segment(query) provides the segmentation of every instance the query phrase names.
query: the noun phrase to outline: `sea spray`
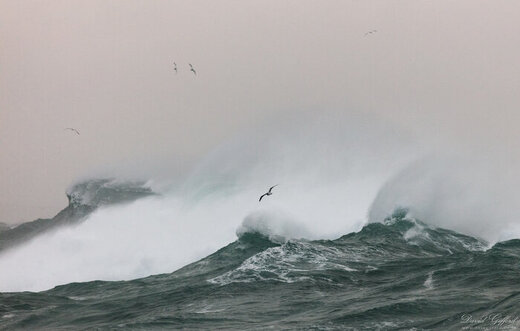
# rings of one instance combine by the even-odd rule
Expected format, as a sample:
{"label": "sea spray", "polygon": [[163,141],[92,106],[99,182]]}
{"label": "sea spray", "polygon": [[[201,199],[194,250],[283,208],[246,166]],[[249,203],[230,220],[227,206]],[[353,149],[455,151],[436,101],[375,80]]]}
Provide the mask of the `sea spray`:
{"label": "sea spray", "polygon": [[[45,290],[61,284],[94,280],[126,280],[161,273],[171,272],[214,251],[235,239],[235,232],[240,226],[260,229],[268,225],[271,238],[333,239],[361,228],[366,221],[367,210],[382,184],[399,165],[404,164],[411,155],[396,153],[404,149],[402,142],[380,123],[369,126],[370,122],[353,119],[349,122],[337,121],[331,118],[295,126],[278,124],[276,129],[268,129],[265,136],[238,137],[219,147],[190,172],[175,186],[162,190],[162,195],[138,200],[128,204],[98,209],[80,224],[36,237],[30,242],[0,256],[0,291]],[[273,195],[259,202],[258,198],[266,189],[278,183]],[[293,224],[287,227],[287,219]]]}
{"label": "sea spray", "polygon": [[511,171],[502,171],[508,159],[495,153],[478,155],[463,153],[456,155],[448,153],[430,155],[416,161],[401,170],[382,186],[370,208],[369,217],[370,222],[379,222],[392,212],[396,207],[407,207],[411,216],[425,220],[430,224],[458,231],[483,238],[490,242],[494,242],[520,237],[520,229],[517,216],[520,212],[518,207],[520,179]]}

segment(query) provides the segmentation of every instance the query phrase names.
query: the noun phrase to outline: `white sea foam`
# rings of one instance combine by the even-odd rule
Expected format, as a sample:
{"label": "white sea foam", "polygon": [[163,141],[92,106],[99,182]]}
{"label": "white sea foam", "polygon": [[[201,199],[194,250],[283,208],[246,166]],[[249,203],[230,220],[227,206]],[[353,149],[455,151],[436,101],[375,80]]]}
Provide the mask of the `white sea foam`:
{"label": "white sea foam", "polygon": [[[238,267],[214,278],[207,280],[211,283],[222,285],[226,285],[230,283],[245,283],[268,280],[289,283],[312,280],[312,278],[304,275],[307,271],[328,270],[339,270],[347,272],[353,272],[357,270],[346,265],[347,262],[352,261],[351,256],[343,253],[335,249],[317,244],[304,241],[288,241],[280,246],[272,247],[256,254],[247,259]],[[328,281],[333,282],[330,278]]]}
{"label": "white sea foam", "polygon": [[434,288],[433,279],[433,273],[435,272],[431,271],[433,272],[429,272],[428,276],[423,285],[429,290],[433,289]]}

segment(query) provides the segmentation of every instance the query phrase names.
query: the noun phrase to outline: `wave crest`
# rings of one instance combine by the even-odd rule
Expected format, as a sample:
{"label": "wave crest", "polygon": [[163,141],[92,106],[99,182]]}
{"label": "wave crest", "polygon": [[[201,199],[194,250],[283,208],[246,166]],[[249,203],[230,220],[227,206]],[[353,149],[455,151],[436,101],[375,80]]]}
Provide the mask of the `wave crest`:
{"label": "wave crest", "polygon": [[241,224],[236,231],[236,233],[239,238],[248,233],[257,233],[266,237],[270,240],[277,243],[283,243],[290,239],[310,238],[310,233],[303,224],[300,224],[291,219],[288,215],[280,211],[257,211],[246,216]]}

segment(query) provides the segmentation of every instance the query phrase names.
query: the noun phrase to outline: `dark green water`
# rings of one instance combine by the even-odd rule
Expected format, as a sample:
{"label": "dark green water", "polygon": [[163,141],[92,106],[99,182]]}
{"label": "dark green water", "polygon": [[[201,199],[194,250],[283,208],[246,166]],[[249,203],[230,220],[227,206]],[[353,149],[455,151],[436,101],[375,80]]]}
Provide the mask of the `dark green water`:
{"label": "dark green water", "polygon": [[346,235],[334,241],[292,241],[276,244],[260,234],[247,233],[231,244],[203,259],[170,274],[158,275],[132,281],[75,283],[59,286],[46,292],[0,293],[0,328],[8,330],[22,329],[33,330],[120,329],[224,329],[388,330],[413,329],[463,330],[520,330],[520,268],[520,240],[501,242],[488,249],[487,244],[480,240],[443,229],[431,229],[427,225],[397,216],[383,224],[369,224],[359,232]]}

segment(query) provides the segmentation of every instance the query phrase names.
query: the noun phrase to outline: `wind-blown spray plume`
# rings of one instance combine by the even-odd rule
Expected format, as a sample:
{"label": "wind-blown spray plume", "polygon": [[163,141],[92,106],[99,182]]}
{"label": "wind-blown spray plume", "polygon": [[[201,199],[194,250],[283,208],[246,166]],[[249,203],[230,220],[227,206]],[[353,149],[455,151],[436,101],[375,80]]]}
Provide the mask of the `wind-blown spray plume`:
{"label": "wind-blown spray plume", "polygon": [[[393,170],[405,163],[410,154],[400,153],[405,147],[392,130],[380,124],[352,117],[348,121],[335,119],[305,122],[301,119],[291,126],[282,123],[269,129],[258,130],[258,137],[249,133],[222,145],[201,162],[181,184],[166,191],[163,196],[146,198],[127,205],[110,207],[98,210],[77,226],[65,228],[35,239],[28,244],[0,255],[0,291],[13,290],[40,290],[66,283],[99,279],[110,280],[130,279],[158,273],[170,272],[208,254],[234,240],[236,230],[245,218],[244,227],[261,229],[273,236],[286,238],[303,237],[310,239],[339,237],[343,234],[359,230],[366,220],[366,213],[381,184]],[[277,197],[258,204],[258,197],[265,188],[265,182],[284,183],[278,187]],[[282,225],[289,221],[293,226]]]}

